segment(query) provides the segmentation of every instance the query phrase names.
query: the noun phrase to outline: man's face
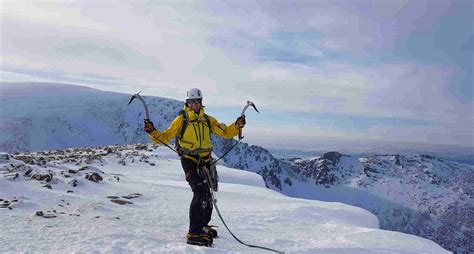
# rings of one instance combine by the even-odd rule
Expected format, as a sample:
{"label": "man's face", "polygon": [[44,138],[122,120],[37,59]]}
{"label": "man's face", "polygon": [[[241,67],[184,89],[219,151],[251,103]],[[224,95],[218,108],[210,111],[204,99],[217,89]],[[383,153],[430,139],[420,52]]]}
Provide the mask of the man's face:
{"label": "man's face", "polygon": [[191,100],[187,100],[187,102],[190,108],[195,112],[199,112],[199,111],[201,107],[201,100],[197,99],[189,99]]}

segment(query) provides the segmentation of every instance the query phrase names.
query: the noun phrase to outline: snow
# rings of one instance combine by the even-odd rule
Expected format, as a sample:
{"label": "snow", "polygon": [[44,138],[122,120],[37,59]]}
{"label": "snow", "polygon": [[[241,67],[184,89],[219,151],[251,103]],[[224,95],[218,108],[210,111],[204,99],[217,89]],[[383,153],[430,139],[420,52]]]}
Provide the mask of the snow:
{"label": "snow", "polygon": [[[217,225],[220,237],[215,239],[213,248],[186,245],[184,237],[188,226],[188,210],[192,193],[184,178],[180,162],[163,148],[138,151],[129,146],[123,150],[104,155],[90,165],[104,172],[104,181],[97,183],[83,179],[75,189],[60,177],[51,180],[52,189],[43,188],[44,182],[34,180],[22,175],[14,179],[6,176],[6,168],[25,163],[11,159],[0,160],[0,198],[10,200],[15,198],[19,200],[11,209],[0,209],[0,229],[0,253],[35,252],[77,252],[120,253],[135,252],[180,253],[269,253],[265,251],[249,248],[240,244],[228,233],[214,211],[211,223]],[[360,208],[335,202],[326,202],[289,197],[267,188],[258,174],[217,165],[220,178],[217,204],[227,224],[240,239],[249,244],[260,245],[291,253],[449,253],[432,241],[411,235],[378,229],[378,220],[374,215]],[[28,165],[38,172],[57,172],[70,169],[77,170],[86,165],[79,163],[65,163],[58,160],[48,162],[44,165]],[[134,204],[120,205],[111,202],[107,196],[122,196],[138,192],[144,196],[129,200]],[[57,210],[57,218],[45,218],[34,215],[37,210],[48,211]],[[114,181],[112,176],[119,176],[121,181]],[[146,156],[148,163],[141,160]],[[104,148],[94,148],[95,152]],[[122,159],[125,165],[119,164]]]}

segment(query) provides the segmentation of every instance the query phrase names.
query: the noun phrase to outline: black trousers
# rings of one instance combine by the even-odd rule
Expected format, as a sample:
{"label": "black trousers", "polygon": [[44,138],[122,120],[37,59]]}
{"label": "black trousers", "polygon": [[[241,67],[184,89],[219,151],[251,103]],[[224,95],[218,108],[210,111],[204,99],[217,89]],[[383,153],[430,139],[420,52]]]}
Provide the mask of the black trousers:
{"label": "black trousers", "polygon": [[[189,184],[193,192],[193,198],[190,205],[189,214],[190,225],[189,226],[189,233],[202,233],[202,227],[208,225],[209,221],[210,223],[213,207],[210,191],[206,181],[205,180],[205,176],[198,173],[198,167],[197,163],[190,159],[181,156],[181,163],[186,176],[186,180]],[[204,162],[200,162],[204,165],[209,166]],[[208,165],[211,162],[207,162]]]}

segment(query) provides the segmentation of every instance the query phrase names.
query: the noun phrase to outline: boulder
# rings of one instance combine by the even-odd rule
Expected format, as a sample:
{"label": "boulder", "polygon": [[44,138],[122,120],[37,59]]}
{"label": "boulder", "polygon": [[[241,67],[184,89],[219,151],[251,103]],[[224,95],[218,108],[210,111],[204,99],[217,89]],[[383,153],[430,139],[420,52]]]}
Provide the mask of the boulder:
{"label": "boulder", "polygon": [[94,173],[86,174],[85,178],[88,180],[95,182],[99,182],[103,180],[103,177],[99,174],[96,172],[92,172]]}
{"label": "boulder", "polygon": [[147,145],[145,144],[140,144],[134,147],[136,148],[134,149],[139,150],[146,150],[147,149]]}
{"label": "boulder", "polygon": [[138,193],[134,193],[124,196],[122,196],[122,198],[129,199],[137,198],[143,196],[142,194]]}
{"label": "boulder", "polygon": [[74,179],[68,183],[73,187],[77,187],[79,183],[79,181],[75,179]]}
{"label": "boulder", "polygon": [[111,202],[121,205],[129,204],[133,204],[133,202],[127,200],[119,199],[111,199]]}
{"label": "boulder", "polygon": [[54,176],[50,173],[40,174],[42,173],[38,173],[34,174],[31,178],[39,181],[42,181],[51,182],[51,181],[53,177]]}
{"label": "boulder", "polygon": [[1,152],[0,155],[0,164],[8,163],[9,162],[11,157],[10,156],[8,153]]}

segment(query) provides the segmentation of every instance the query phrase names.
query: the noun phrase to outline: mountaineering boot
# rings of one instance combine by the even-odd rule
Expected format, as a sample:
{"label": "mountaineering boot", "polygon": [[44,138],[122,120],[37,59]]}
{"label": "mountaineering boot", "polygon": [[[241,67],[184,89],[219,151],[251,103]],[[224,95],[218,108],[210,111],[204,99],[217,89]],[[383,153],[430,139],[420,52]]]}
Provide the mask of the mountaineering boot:
{"label": "mountaineering boot", "polygon": [[210,225],[212,226],[208,225],[207,225],[203,227],[202,230],[206,233],[213,238],[218,238],[218,234],[216,230],[212,228],[217,226]]}
{"label": "mountaineering boot", "polygon": [[203,232],[197,234],[188,232],[186,235],[187,243],[193,245],[204,246],[211,247],[213,242],[213,240],[212,236],[208,235],[209,234]]}

